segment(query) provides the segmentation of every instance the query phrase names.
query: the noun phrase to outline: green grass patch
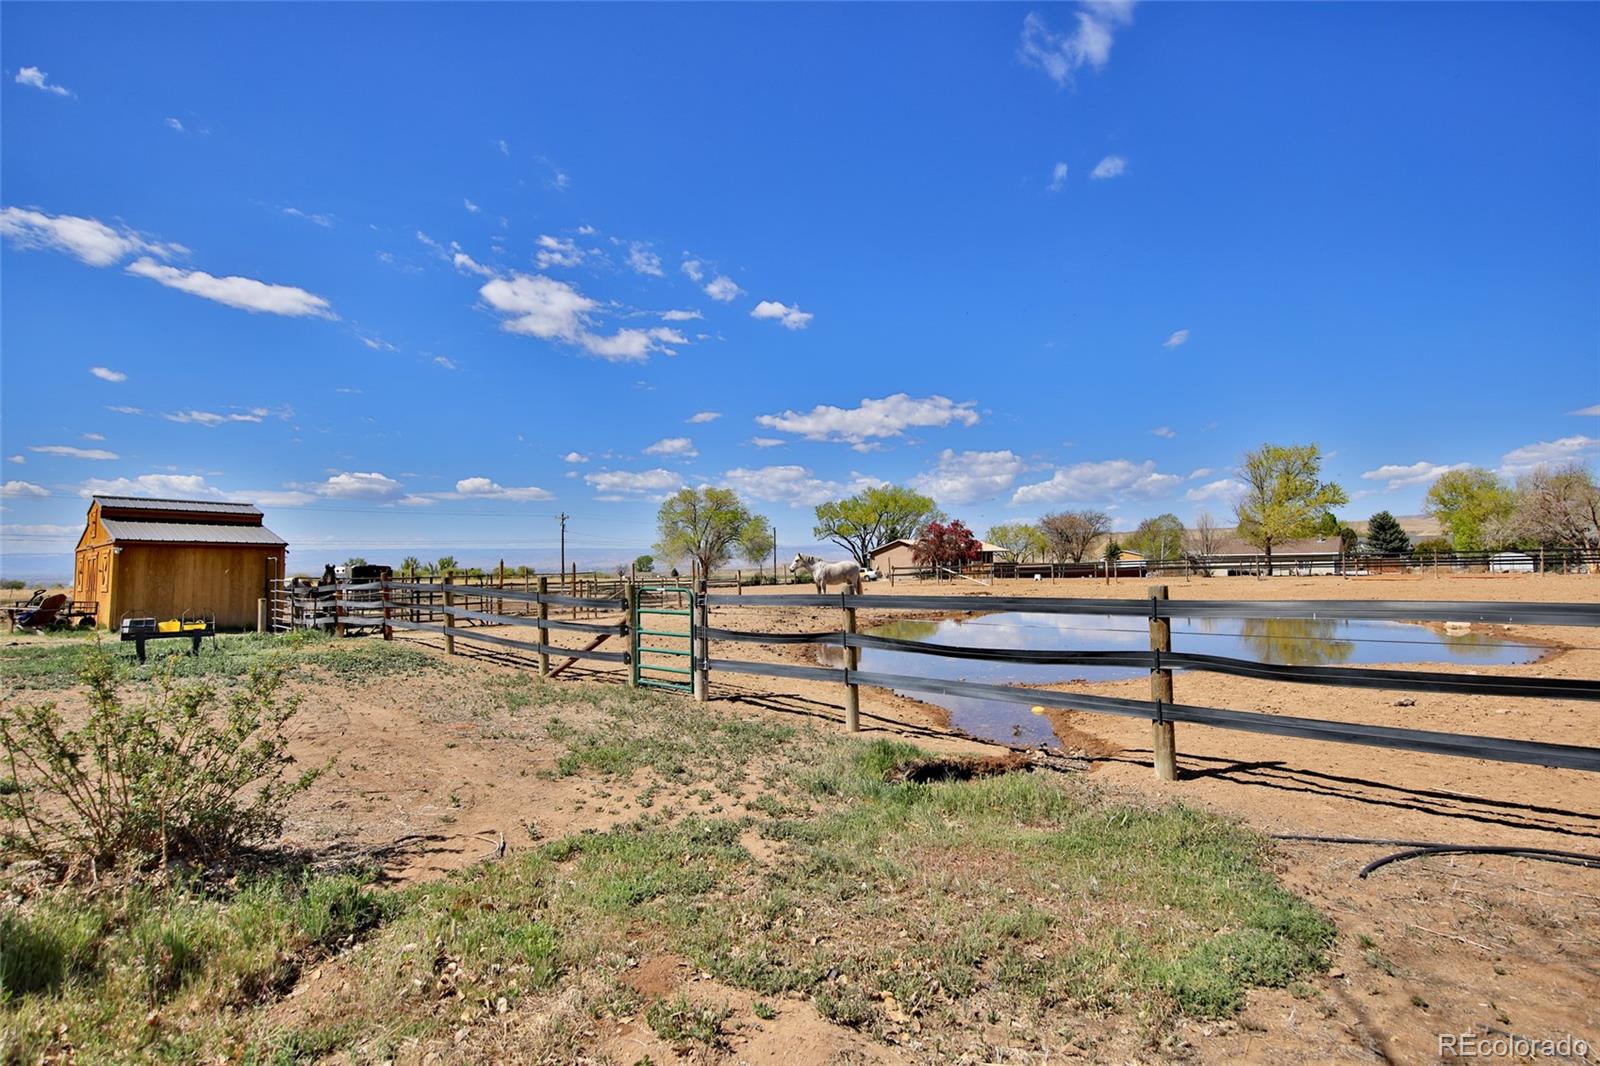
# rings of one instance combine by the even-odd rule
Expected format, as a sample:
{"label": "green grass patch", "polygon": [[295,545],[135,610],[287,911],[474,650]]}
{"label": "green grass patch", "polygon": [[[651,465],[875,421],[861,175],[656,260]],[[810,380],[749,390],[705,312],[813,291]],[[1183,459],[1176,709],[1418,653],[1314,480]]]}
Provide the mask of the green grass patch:
{"label": "green grass patch", "polygon": [[[352,683],[449,668],[435,656],[403,642],[385,642],[372,637],[337,638],[319,631],[301,630],[285,634],[223,634],[203,641],[199,656],[191,654],[186,640],[153,641],[147,644],[147,664],[138,664],[132,642],[122,643],[113,635],[99,634],[98,643],[115,661],[122,679],[147,682],[168,669],[178,679],[242,680],[256,667],[269,666],[283,668],[286,676],[313,677],[331,674]],[[97,639],[92,636],[30,643],[8,648],[0,663],[0,682],[19,689],[60,690],[77,685],[85,658]]]}

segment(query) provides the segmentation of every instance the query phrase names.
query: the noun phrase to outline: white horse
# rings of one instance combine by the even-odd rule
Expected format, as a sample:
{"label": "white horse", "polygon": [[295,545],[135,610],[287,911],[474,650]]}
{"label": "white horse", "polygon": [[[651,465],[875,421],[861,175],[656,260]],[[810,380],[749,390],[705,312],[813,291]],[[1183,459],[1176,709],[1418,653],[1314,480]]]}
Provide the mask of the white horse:
{"label": "white horse", "polygon": [[853,593],[859,595],[864,592],[860,564],[853,560],[822,563],[817,557],[797,554],[789,569],[790,573],[795,574],[802,570],[810,571],[817,594],[824,594],[829,584],[847,584]]}

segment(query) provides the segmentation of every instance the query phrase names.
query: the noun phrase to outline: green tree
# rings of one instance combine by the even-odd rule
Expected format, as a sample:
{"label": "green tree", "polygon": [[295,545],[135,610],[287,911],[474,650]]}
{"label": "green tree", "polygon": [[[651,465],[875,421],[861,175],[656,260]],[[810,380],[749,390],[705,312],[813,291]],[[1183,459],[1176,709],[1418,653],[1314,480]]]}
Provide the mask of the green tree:
{"label": "green tree", "polygon": [[772,524],[765,517],[755,516],[742,530],[739,537],[739,554],[745,560],[755,565],[758,570],[771,556],[775,547],[775,534]]}
{"label": "green tree", "polygon": [[1348,502],[1348,496],[1337,483],[1320,481],[1321,457],[1318,445],[1266,445],[1246,454],[1241,464],[1240,475],[1246,486],[1246,494],[1236,505],[1236,531],[1241,538],[1263,550],[1269,575],[1271,571],[1273,544],[1314,535],[1330,509]]}
{"label": "green tree", "polygon": [[1138,552],[1148,560],[1161,561],[1180,558],[1183,554],[1186,532],[1183,522],[1174,514],[1166,513],[1140,522],[1134,533],[1129,536],[1127,546]]}
{"label": "green tree", "polygon": [[414,577],[418,572],[421,566],[420,560],[414,556],[407,556],[402,561],[400,571],[407,576]]}
{"label": "green tree", "polygon": [[1055,561],[1080,562],[1095,540],[1110,533],[1111,524],[1109,516],[1093,509],[1046,514],[1038,520],[1038,525],[1046,540],[1048,552]]}
{"label": "green tree", "polygon": [[653,572],[654,564],[654,557],[648,554],[641,554],[634,561],[633,568],[636,572],[643,573],[649,573]]}
{"label": "green tree", "polygon": [[434,565],[441,574],[448,574],[459,566],[454,556],[448,555],[440,557]]}
{"label": "green tree", "polygon": [[868,488],[842,500],[826,502],[816,507],[813,536],[832,542],[847,550],[862,566],[870,565],[872,550],[898,539],[915,540],[930,522],[942,520],[944,516],[932,499],[904,487],[888,485]]}
{"label": "green tree", "polygon": [[1120,544],[1115,540],[1108,540],[1103,552],[1103,559],[1109,562],[1115,562],[1120,559],[1124,550]]}
{"label": "green tree", "polygon": [[1516,509],[1516,496],[1511,487],[1499,476],[1484,468],[1473,467],[1447,472],[1436,480],[1425,497],[1424,510],[1444,527],[1455,551],[1479,551],[1501,547],[1509,538],[1507,531]]}
{"label": "green tree", "polygon": [[1004,549],[1014,562],[1019,563],[1037,560],[1043,557],[1048,547],[1044,534],[1037,525],[1018,522],[998,524],[989,528],[984,539]]}
{"label": "green tree", "polygon": [[698,489],[684,488],[667,499],[658,512],[658,541],[655,551],[667,558],[692,558],[698,563],[701,575],[705,576],[728,561],[752,522],[765,521],[749,511],[732,490],[712,487]]}
{"label": "green tree", "polygon": [[1384,555],[1398,555],[1410,553],[1411,547],[1410,539],[1399,523],[1388,510],[1380,510],[1369,519],[1366,541],[1368,548],[1374,553]]}
{"label": "green tree", "polygon": [[346,560],[345,565],[348,568],[353,568],[359,566],[365,566],[369,564],[364,557],[356,556],[352,556]]}

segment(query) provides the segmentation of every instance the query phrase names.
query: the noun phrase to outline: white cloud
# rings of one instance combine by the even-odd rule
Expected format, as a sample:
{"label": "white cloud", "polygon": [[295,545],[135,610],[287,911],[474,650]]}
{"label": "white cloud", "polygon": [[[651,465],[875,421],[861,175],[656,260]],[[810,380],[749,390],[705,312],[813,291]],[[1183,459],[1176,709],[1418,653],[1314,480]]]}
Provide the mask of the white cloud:
{"label": "white cloud", "polygon": [[72,255],[85,264],[97,267],[108,267],[133,254],[148,253],[166,257],[186,251],[179,245],[152,241],[126,227],[114,229],[95,219],[66,215],[52,216],[38,211],[13,207],[0,208],[0,234],[12,241],[17,247],[30,250],[49,249]]}
{"label": "white cloud", "polygon": [[27,461],[26,456],[20,454],[14,454],[6,457],[6,461],[16,464],[25,465]]}
{"label": "white cloud", "polygon": [[735,490],[740,496],[770,502],[785,502],[792,506],[811,507],[825,501],[851,495],[865,488],[884,484],[883,480],[852,472],[850,480],[843,482],[818,479],[809,468],[797,465],[776,465],[757,468],[737,468],[726,471],[723,476],[724,485]]}
{"label": "white cloud", "polygon": [[1108,155],[1099,162],[1091,173],[1091,179],[1103,180],[1117,177],[1123,174],[1126,168],[1126,162],[1122,157],[1114,155]]}
{"label": "white cloud", "polygon": [[639,472],[615,471],[603,471],[584,475],[584,481],[591,485],[604,498],[617,499],[630,496],[662,497],[683,487],[684,481],[680,475],[664,469],[658,468]]}
{"label": "white cloud", "polygon": [[343,472],[330,476],[327,480],[312,487],[312,491],[321,496],[337,498],[372,498],[389,496],[400,488],[399,482],[378,472]]}
{"label": "white cloud", "polygon": [[546,490],[535,486],[517,487],[504,487],[486,477],[472,477],[458,480],[455,489],[456,496],[462,497],[498,499],[521,502],[551,499],[553,494]]}
{"label": "white cloud", "polygon": [[377,351],[386,351],[393,352],[398,350],[396,346],[378,337],[358,334],[358,338],[362,344],[371,349]]}
{"label": "white cloud", "polygon": [[457,365],[454,361],[447,357],[442,355],[436,355],[432,360],[434,364],[446,370],[451,371],[458,369]]}
{"label": "white cloud", "polygon": [[593,225],[584,224],[577,227],[576,232],[582,235],[589,236],[595,235],[598,231]]}
{"label": "white cloud", "polygon": [[587,463],[589,460],[589,456],[583,454],[575,451],[571,451],[562,457],[564,462],[576,464]]}
{"label": "white cloud", "polygon": [[947,448],[939,453],[936,468],[912,479],[910,486],[942,503],[969,504],[991,499],[1008,490],[1026,466],[1022,458],[1010,450],[957,452]]}
{"label": "white cloud", "polygon": [[1189,476],[1189,480],[1196,480],[1210,476],[1215,471],[1211,468],[1196,468]]}
{"label": "white cloud", "polygon": [[42,446],[29,446],[28,450],[35,453],[88,460],[115,460],[119,458],[116,453],[102,449],[86,449],[68,445],[44,445]]}
{"label": "white cloud", "polygon": [[578,344],[591,354],[614,362],[645,361],[651,351],[661,351],[671,355],[673,350],[664,345],[668,343],[687,343],[684,337],[675,331],[663,328],[644,330],[627,328],[608,336],[584,332],[578,339]]}
{"label": "white cloud", "polygon": [[1591,406],[1570,412],[1568,413],[1575,416],[1600,416],[1600,404],[1596,404]]}
{"label": "white cloud", "polygon": [[108,405],[105,410],[120,414],[129,415],[140,415],[144,413],[143,409],[135,406],[121,405]]}
{"label": "white cloud", "polygon": [[108,382],[117,383],[126,381],[127,377],[126,373],[100,366],[95,366],[90,368],[91,375]]}
{"label": "white cloud", "polygon": [[247,410],[232,412],[226,414],[200,410],[192,410],[164,413],[162,417],[171,422],[183,424],[199,424],[209,428],[231,422],[238,423],[261,423],[270,412],[267,408],[251,408]]}
{"label": "white cloud", "polygon": [[23,541],[28,542],[26,550],[32,552],[51,550],[70,550],[82,529],[79,525],[10,523],[0,523],[0,541],[7,542]]}
{"label": "white cloud", "polygon": [[169,128],[181,133],[186,132],[183,124],[177,117],[168,117],[165,121],[165,125]]}
{"label": "white cloud", "polygon": [[148,257],[143,257],[126,266],[127,273],[153,280],[162,285],[252,313],[267,313],[292,317],[336,318],[327,300],[298,287],[273,284],[240,276],[218,277],[199,270],[187,271],[157,263]]}
{"label": "white cloud", "polygon": [[1170,426],[1160,426],[1150,432],[1157,436],[1166,439],[1174,439],[1178,434]]}
{"label": "white cloud", "polygon": [[23,480],[9,480],[0,485],[0,496],[16,498],[21,497],[48,497],[50,494],[48,490],[42,486]]}
{"label": "white cloud", "polygon": [[458,271],[475,274],[486,277],[494,277],[494,270],[477,262],[469,255],[463,252],[455,252],[452,259],[453,264]]}
{"label": "white cloud", "polygon": [[549,235],[540,235],[537,240],[538,250],[535,257],[536,262],[540,269],[549,269],[553,267],[574,267],[580,265],[583,259],[583,252],[578,249],[574,241]]}
{"label": "white cloud", "polygon": [[663,321],[673,322],[690,321],[703,319],[703,313],[697,310],[668,310],[660,315]]}
{"label": "white cloud", "polygon": [[1386,482],[1385,489],[1391,491],[1404,486],[1418,485],[1430,483],[1446,473],[1468,468],[1470,464],[1464,463],[1444,465],[1420,461],[1409,465],[1387,464],[1376,469],[1363,472],[1360,477],[1367,480],[1380,480]]}
{"label": "white cloud", "polygon": [[221,491],[209,485],[202,475],[180,475],[151,473],[132,478],[122,477],[114,479],[89,479],[80,484],[79,496],[108,495],[147,496],[173,498],[218,498],[223,495]]}
{"label": "white cloud", "polygon": [[686,420],[689,424],[703,424],[715,421],[721,417],[720,412],[712,411],[701,411],[696,413]]}
{"label": "white cloud", "polygon": [[1190,330],[1186,328],[1177,330],[1170,334],[1167,340],[1163,342],[1163,347],[1169,349],[1174,349],[1186,343],[1190,335]]}
{"label": "white cloud", "polygon": [[912,427],[943,427],[955,422],[969,427],[980,421],[973,401],[957,403],[938,395],[922,398],[913,398],[903,392],[879,399],[863,399],[857,408],[843,408],[822,404],[807,412],[786,411],[780,414],[758,416],[755,421],[765,427],[815,440],[861,444],[873,438],[895,437]]}
{"label": "white cloud", "polygon": [[649,250],[649,246],[641,242],[632,242],[627,260],[629,267],[639,274],[659,277],[663,276],[663,271],[660,256]]}
{"label": "white cloud", "polygon": [[711,298],[720,302],[731,302],[745,292],[732,279],[724,275],[719,274],[704,286],[704,292]]}
{"label": "white cloud", "polygon": [[1127,498],[1149,498],[1171,490],[1184,480],[1178,476],[1159,472],[1152,460],[1137,464],[1124,458],[1099,462],[1084,462],[1057,469],[1049,480],[1019,487],[1013,495],[1012,503],[1055,503],[1076,502],[1092,504]]}
{"label": "white cloud", "polygon": [[1082,4],[1076,14],[1077,26],[1072,32],[1057,34],[1037,12],[1031,12],[1025,17],[1019,47],[1019,55],[1023,62],[1041,70],[1061,87],[1072,85],[1076,71],[1086,65],[1098,71],[1108,62],[1116,30],[1132,22],[1132,0],[1098,0]]}
{"label": "white cloud", "polygon": [[1600,440],[1583,435],[1575,435],[1547,442],[1539,442],[1514,449],[1502,457],[1501,472],[1510,475],[1526,473],[1545,465],[1559,465],[1580,460],[1600,450]]}
{"label": "white cloud", "polygon": [[1064,187],[1068,174],[1068,165],[1064,162],[1057,162],[1053,167],[1051,180],[1047,190],[1053,193],[1058,192]]}
{"label": "white cloud", "polygon": [[509,157],[510,153],[508,142],[504,139],[498,139],[497,144],[499,150],[502,155]]}
{"label": "white cloud", "polygon": [[305,211],[293,206],[284,206],[280,210],[284,215],[309,221],[323,228],[331,228],[334,224],[334,218],[330,215]]}
{"label": "white cloud", "polygon": [[1185,499],[1192,502],[1198,502],[1215,500],[1230,502],[1243,496],[1249,490],[1245,484],[1235,479],[1226,478],[1213,481],[1185,493]]}
{"label": "white cloud", "polygon": [[659,440],[644,449],[645,454],[664,456],[672,456],[687,459],[697,457],[699,453],[694,447],[691,439],[686,437],[672,437]]}
{"label": "white cloud", "polygon": [[790,330],[804,329],[815,315],[800,310],[797,306],[789,306],[777,301],[762,301],[751,311],[751,318],[776,320]]}
{"label": "white cloud", "polygon": [[464,208],[470,213],[478,214],[481,210],[480,206],[467,198],[463,198],[463,202]]}
{"label": "white cloud", "polygon": [[779,438],[757,436],[750,438],[749,443],[758,448],[768,448],[782,446],[788,442]]}
{"label": "white cloud", "polygon": [[87,432],[80,435],[82,439],[94,442],[102,442],[107,439],[104,435],[96,432]]}
{"label": "white cloud", "polygon": [[510,279],[496,278],[481,286],[480,294],[494,309],[513,316],[501,322],[504,330],[550,340],[564,340],[575,343],[585,326],[588,314],[598,306],[596,301],[584,296],[569,284],[541,275],[514,274]]}
{"label": "white cloud", "polygon": [[72,91],[61,85],[50,83],[47,74],[36,67],[28,66],[20,69],[14,79],[15,83],[25,85],[53,94],[64,97],[70,97],[75,95]]}
{"label": "white cloud", "polygon": [[700,282],[704,276],[704,266],[699,260],[690,258],[683,261],[680,267],[681,271],[694,282]]}

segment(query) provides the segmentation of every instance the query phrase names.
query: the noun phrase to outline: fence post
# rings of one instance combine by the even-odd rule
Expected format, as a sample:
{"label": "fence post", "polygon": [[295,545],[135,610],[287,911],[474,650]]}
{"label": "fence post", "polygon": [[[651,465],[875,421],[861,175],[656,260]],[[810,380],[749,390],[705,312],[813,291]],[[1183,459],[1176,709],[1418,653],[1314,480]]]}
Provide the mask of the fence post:
{"label": "fence post", "polygon": [[691,619],[697,632],[697,638],[691,643],[695,654],[693,658],[695,700],[702,703],[709,701],[709,671],[707,665],[709,654],[709,640],[704,635],[704,630],[708,627],[709,615],[706,601],[707,581],[703,576],[696,581],[694,612]]}
{"label": "fence post", "polygon": [[[447,654],[454,654],[454,636],[452,631],[455,624],[455,615],[447,609],[444,613],[444,638],[445,650]],[[443,603],[446,608],[454,607],[453,575],[447,574],[442,578],[443,590]]]}
{"label": "fence post", "polygon": [[268,632],[269,624],[269,605],[270,601],[267,597],[258,599],[257,618],[257,633],[264,633]]}
{"label": "fence post", "polygon": [[335,582],[334,609],[334,625],[333,629],[335,637],[344,637],[343,611],[344,583]]}
{"label": "fence post", "polygon": [[549,580],[547,575],[539,575],[537,586],[539,596],[538,609],[538,617],[540,624],[537,629],[539,648],[538,657],[538,674],[541,679],[549,676],[549,657],[547,649],[549,629],[543,624],[549,617],[549,608],[544,599],[548,593]]}
{"label": "fence post", "polygon": [[[848,732],[859,732],[859,686],[847,680],[846,687],[845,714],[845,725]],[[841,601],[844,617],[844,633],[854,635],[857,629],[856,608],[844,605],[847,593],[841,593]],[[859,649],[851,647],[847,644],[844,658],[847,677],[859,668]]]}
{"label": "fence post", "polygon": [[638,617],[639,593],[637,584],[630,580],[625,587],[626,613],[624,624],[628,637],[629,658],[627,687],[637,689],[639,676],[639,651],[640,639],[637,622]]}
{"label": "fence post", "polygon": [[1154,653],[1151,674],[1151,699],[1156,703],[1156,717],[1152,722],[1153,752],[1156,778],[1163,781],[1177,780],[1174,723],[1165,719],[1164,708],[1173,703],[1173,683],[1171,669],[1160,668],[1160,654],[1171,651],[1171,623],[1169,618],[1157,617],[1157,605],[1168,598],[1168,588],[1164,585],[1155,585],[1148,588],[1151,601],[1151,613],[1149,621],[1150,650]]}
{"label": "fence post", "polygon": [[382,615],[383,619],[382,630],[382,636],[384,641],[393,641],[392,628],[390,624],[391,611],[390,602],[390,590],[387,582],[381,582],[380,587],[380,594],[382,602]]}

